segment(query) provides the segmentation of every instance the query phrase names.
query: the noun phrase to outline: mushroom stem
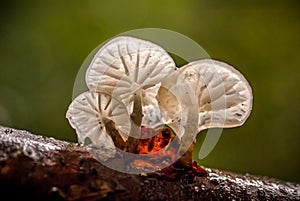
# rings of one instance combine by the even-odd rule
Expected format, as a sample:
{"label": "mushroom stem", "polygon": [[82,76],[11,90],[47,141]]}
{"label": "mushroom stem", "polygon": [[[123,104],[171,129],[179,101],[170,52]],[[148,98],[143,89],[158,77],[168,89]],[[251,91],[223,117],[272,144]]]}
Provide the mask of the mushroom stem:
{"label": "mushroom stem", "polygon": [[181,154],[181,155],[186,151],[190,151],[193,146],[190,146],[195,143],[196,139],[196,135],[197,135],[196,131],[194,127],[196,126],[187,124],[184,127],[185,130],[183,135],[181,139],[181,142],[179,150],[179,154]]}
{"label": "mushroom stem", "polygon": [[185,130],[184,134],[181,139],[181,143],[179,149],[178,154],[181,156],[178,162],[186,166],[187,166],[191,167],[192,163],[192,157],[194,146],[196,142],[196,137],[195,128],[196,126],[191,123],[192,124],[187,123],[189,124],[185,125]]}
{"label": "mushroom stem", "polygon": [[[178,159],[178,163],[185,166],[186,167],[190,167],[192,166],[193,158],[193,152],[195,144],[195,142],[193,142],[183,155]],[[180,154],[182,154],[181,152]]]}
{"label": "mushroom stem", "polygon": [[116,128],[115,123],[111,120],[107,118],[103,118],[103,121],[107,132],[111,137],[116,147],[122,150],[124,150],[126,148],[126,144],[122,138],[119,132]]}
{"label": "mushroom stem", "polygon": [[135,94],[134,93],[133,104],[133,110],[130,116],[131,120],[131,127],[130,134],[128,140],[128,151],[132,153],[134,153],[137,151],[137,147],[139,142],[139,138],[141,134],[141,126],[143,115],[142,109],[142,105],[141,90],[137,90]]}
{"label": "mushroom stem", "polygon": [[[196,137],[198,129],[198,113],[199,113],[195,99],[193,96],[184,96],[180,94],[176,97],[178,97],[182,100],[179,101],[182,103],[182,116],[186,117],[186,119],[182,122],[183,124],[183,133],[178,153],[181,157],[178,162],[181,163],[186,166],[190,166],[191,168],[192,162],[192,154],[194,147],[196,139]],[[179,91],[185,92],[185,94],[192,94],[191,89],[192,88],[187,87],[184,85],[179,87]]]}

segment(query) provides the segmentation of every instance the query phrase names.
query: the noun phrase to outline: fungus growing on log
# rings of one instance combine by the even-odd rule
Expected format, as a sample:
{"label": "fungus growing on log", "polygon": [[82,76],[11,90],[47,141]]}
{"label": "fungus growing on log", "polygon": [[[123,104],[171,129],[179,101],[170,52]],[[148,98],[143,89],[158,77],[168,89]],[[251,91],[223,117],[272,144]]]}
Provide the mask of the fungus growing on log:
{"label": "fungus growing on log", "polygon": [[[181,139],[181,146],[179,151],[189,149],[188,152],[192,152],[196,137],[199,132],[205,129],[212,128],[230,128],[243,125],[251,113],[252,107],[252,91],[248,82],[242,74],[234,68],[226,63],[210,59],[205,59],[192,62],[182,67],[177,71],[171,74],[168,78],[164,80],[157,96],[159,103],[167,119],[171,120],[170,127],[178,134]],[[196,130],[191,132],[180,132],[181,119],[180,117],[183,112],[189,108],[182,108],[180,103],[177,101],[178,97],[178,88],[182,88],[182,83],[193,91],[197,104],[197,112],[198,126]],[[185,153],[190,158],[183,162],[191,163],[191,153]],[[192,146],[190,142],[193,142]]]}
{"label": "fungus growing on log", "polygon": [[142,124],[143,116],[143,107],[146,107],[150,105],[158,107],[155,98],[148,95],[154,90],[159,88],[156,87],[164,78],[176,69],[174,61],[163,48],[151,42],[131,37],[120,36],[112,39],[99,49],[90,64],[86,74],[86,82],[90,91],[99,93],[100,92],[110,93],[114,97],[122,101],[127,107],[130,115],[131,125],[128,137],[129,151],[134,153],[136,150],[140,136],[140,128]]}
{"label": "fungus growing on log", "polygon": [[[66,116],[69,121],[71,126],[76,130],[78,138],[79,143],[84,144],[82,145],[98,148],[107,149],[111,149],[109,156],[103,156],[104,158],[109,157],[113,157],[115,153],[115,145],[120,148],[125,148],[126,132],[130,128],[130,123],[126,107],[121,101],[115,100],[119,104],[115,104],[112,107],[112,103],[114,98],[108,94],[103,93],[94,93],[89,91],[83,93],[76,97],[70,105],[67,112]],[[116,126],[115,122],[120,122]]]}
{"label": "fungus growing on log", "polygon": [[[120,36],[112,39],[103,45],[94,56],[86,72],[86,81],[89,91],[78,96],[70,105],[66,115],[72,127],[76,130],[79,142],[99,149],[108,148],[112,150],[109,158],[114,157],[116,148],[122,151],[140,155],[149,154],[153,163],[158,156],[171,158],[169,162],[161,162],[170,165],[180,158],[179,163],[189,167],[198,167],[192,160],[192,154],[195,143],[196,135],[202,130],[210,128],[228,128],[242,125],[249,116],[252,108],[252,92],[249,84],[242,74],[228,64],[214,60],[209,59],[194,61],[178,69],[171,56],[161,47],[151,42],[136,38],[124,36]],[[144,164],[160,169],[160,166],[133,160],[135,164]]]}

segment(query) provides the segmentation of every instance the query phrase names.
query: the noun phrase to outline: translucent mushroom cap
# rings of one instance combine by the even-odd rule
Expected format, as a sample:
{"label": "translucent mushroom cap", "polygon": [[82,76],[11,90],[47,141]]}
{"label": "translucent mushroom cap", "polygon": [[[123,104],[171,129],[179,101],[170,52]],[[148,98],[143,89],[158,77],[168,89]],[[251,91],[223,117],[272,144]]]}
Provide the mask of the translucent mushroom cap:
{"label": "translucent mushroom cap", "polygon": [[[112,39],[102,46],[95,55],[86,72],[86,82],[89,90],[97,93],[102,92],[108,93],[120,100],[127,106],[129,115],[133,110],[133,96],[137,94],[141,96],[142,107],[144,113],[143,124],[147,124],[149,126],[154,126],[162,122],[159,107],[155,96],[156,96],[161,81],[172,72],[177,69],[173,60],[163,48],[151,42],[136,38],[125,36],[121,36]],[[158,114],[155,118],[157,120],[153,120],[153,114]],[[157,121],[159,118],[160,122]]]}
{"label": "translucent mushroom cap", "polygon": [[246,121],[250,114],[252,109],[252,91],[248,82],[241,73],[228,64],[219,61],[208,59],[193,62],[181,67],[178,71],[176,76],[169,76],[162,84],[157,96],[160,106],[166,115],[171,127],[176,131],[179,127],[178,117],[181,115],[182,109],[176,97],[168,90],[170,83],[175,84],[185,82],[193,91],[196,97],[199,115],[198,126],[198,131],[212,127],[225,128],[240,126]]}
{"label": "translucent mushroom cap", "polygon": [[119,104],[112,105],[112,101],[113,97],[108,94],[102,93],[94,93],[89,91],[81,94],[74,99],[67,110],[66,117],[69,121],[70,125],[75,129],[77,134],[79,143],[86,145],[90,145],[99,148],[103,148],[110,149],[114,150],[115,146],[111,138],[107,133],[106,128],[106,124],[110,121],[116,122],[117,121],[121,123],[115,126],[124,140],[128,139],[126,133],[130,127],[130,123],[126,107],[121,101],[115,100]]}
{"label": "translucent mushroom cap", "polygon": [[86,74],[86,82],[90,91],[99,92],[104,92],[113,93],[117,96],[121,96],[122,100],[128,100],[133,93],[139,89],[146,89],[159,83],[176,68],[174,61],[163,48],[151,42],[136,38],[125,36],[121,36],[112,39],[101,47],[95,55],[91,63],[90,64]]}

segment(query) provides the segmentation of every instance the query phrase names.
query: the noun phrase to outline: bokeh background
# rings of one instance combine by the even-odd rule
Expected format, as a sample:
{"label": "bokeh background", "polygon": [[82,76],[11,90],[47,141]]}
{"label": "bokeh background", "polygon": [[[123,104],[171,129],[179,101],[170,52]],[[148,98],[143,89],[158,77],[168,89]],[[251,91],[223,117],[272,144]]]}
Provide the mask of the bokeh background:
{"label": "bokeh background", "polygon": [[[300,89],[300,7],[298,1],[220,1],[189,0],[183,1],[158,0],[146,1],[106,1],[102,0],[44,1],[2,1],[0,11],[1,22],[0,31],[0,125],[23,129],[38,134],[76,142],[76,135],[69,125],[64,115],[71,101],[74,81],[81,64],[94,48],[104,41],[116,35],[129,30],[148,27],[168,29],[184,34],[201,45],[212,58],[225,61],[233,65],[244,74],[253,87],[254,99],[253,111],[249,119],[241,128],[225,129],[215,149],[204,159],[199,162],[204,166],[237,172],[269,176],[300,183]],[[205,132],[200,132],[198,139],[200,143],[204,138]]]}

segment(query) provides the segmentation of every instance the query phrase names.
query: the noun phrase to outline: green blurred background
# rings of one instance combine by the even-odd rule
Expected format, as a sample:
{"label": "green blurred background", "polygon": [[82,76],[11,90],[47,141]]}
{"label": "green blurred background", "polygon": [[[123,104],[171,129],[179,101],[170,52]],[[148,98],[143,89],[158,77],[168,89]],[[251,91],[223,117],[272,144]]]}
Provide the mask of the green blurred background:
{"label": "green blurred background", "polygon": [[[73,86],[77,72],[84,60],[94,48],[104,41],[120,33],[134,29],[150,27],[168,29],[184,34],[201,45],[212,58],[226,61],[234,66],[245,75],[253,87],[254,99],[253,111],[249,119],[242,127],[231,129],[224,129],[223,134],[216,147],[201,163],[205,166],[238,172],[269,176],[300,183],[300,123],[300,83],[300,7],[298,1],[223,1],[188,0],[184,1],[103,1],[90,0],[80,1],[31,1],[10,1],[1,3],[0,54],[0,125],[23,129],[35,133],[75,142],[76,135],[69,125],[64,115],[71,101]],[[205,132],[199,134],[199,141],[204,140]]]}

